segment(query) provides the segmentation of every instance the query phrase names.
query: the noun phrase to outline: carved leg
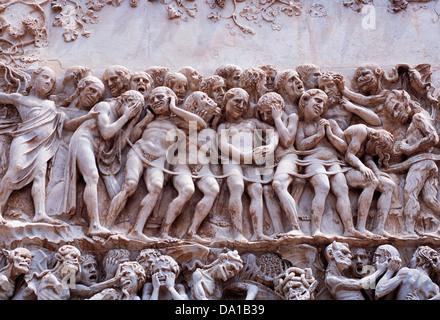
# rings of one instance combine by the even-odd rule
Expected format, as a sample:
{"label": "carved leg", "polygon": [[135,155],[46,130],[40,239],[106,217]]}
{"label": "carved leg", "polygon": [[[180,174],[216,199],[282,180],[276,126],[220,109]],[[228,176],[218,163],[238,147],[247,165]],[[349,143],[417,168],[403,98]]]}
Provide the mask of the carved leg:
{"label": "carved leg", "polygon": [[197,184],[198,189],[203,193],[203,197],[196,206],[192,223],[188,230],[187,235],[190,237],[197,237],[197,232],[202,222],[206,218],[210,211],[220,191],[219,186],[216,179],[212,177],[207,177],[199,180]]}
{"label": "carved leg", "polygon": [[191,177],[184,173],[181,175],[175,176],[173,180],[173,184],[178,192],[178,196],[171,202],[167,211],[159,233],[161,238],[170,238],[168,235],[172,224],[175,220],[180,214],[184,206],[189,200],[194,193],[195,189],[193,181]]}

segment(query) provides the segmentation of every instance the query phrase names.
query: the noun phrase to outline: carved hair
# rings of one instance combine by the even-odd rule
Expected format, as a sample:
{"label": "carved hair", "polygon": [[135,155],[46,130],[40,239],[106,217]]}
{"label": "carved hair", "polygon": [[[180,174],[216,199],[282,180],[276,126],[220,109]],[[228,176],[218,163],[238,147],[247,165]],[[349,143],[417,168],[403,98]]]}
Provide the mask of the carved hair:
{"label": "carved hair", "polygon": [[379,252],[383,252],[385,256],[385,257],[389,259],[393,257],[397,257],[400,258],[400,254],[398,250],[393,246],[388,244],[383,244],[385,245],[381,245],[376,249],[376,253]]}
{"label": "carved hair", "polygon": [[102,264],[103,262],[103,268],[105,269],[108,264],[115,264],[120,261],[123,260],[128,260],[130,257],[130,253],[128,250],[124,249],[112,249],[107,252],[107,253],[103,259]]}
{"label": "carved hair", "polygon": [[426,267],[430,268],[434,263],[434,259],[438,258],[438,252],[428,246],[421,246],[416,249],[416,250],[413,255],[415,259],[415,266],[413,267]]}
{"label": "carved hair", "polygon": [[170,70],[168,67],[156,66],[150,66],[152,67],[148,67],[145,71],[147,73],[152,77],[154,81],[155,87],[162,86],[163,86],[164,83],[163,82],[166,75]]}
{"label": "carved hair", "polygon": [[271,65],[265,65],[260,67],[258,67],[262,70],[266,72],[268,71],[272,71],[276,73],[278,72],[277,68],[275,66]]}
{"label": "carved hair", "polygon": [[317,69],[320,70],[320,67],[317,65],[309,63],[305,63],[305,64],[298,65],[295,70],[298,72],[300,79],[304,82],[308,77],[309,73]]}
{"label": "carved hair", "polygon": [[[51,73],[52,77],[54,81],[56,80],[56,76],[55,71],[48,67],[40,67],[32,73],[30,82],[30,86],[27,93],[29,94],[29,91],[33,86],[36,79],[42,72],[46,71],[50,73]],[[55,87],[55,85],[53,85],[52,90],[46,95],[48,96],[54,91]]]}
{"label": "carved hair", "polygon": [[286,69],[288,70],[284,70],[278,73],[277,74],[275,78],[275,84],[274,82],[275,87],[275,91],[281,95],[285,95],[286,93],[286,91],[284,87],[284,83],[288,77],[295,76],[299,76],[298,72],[293,69]]}
{"label": "carved hair", "polygon": [[242,68],[236,65],[230,64],[227,64],[220,66],[215,70],[215,74],[220,76],[226,79],[230,78],[236,71],[242,72]]}
{"label": "carved hair", "polygon": [[114,66],[109,66],[105,71],[103,75],[103,79],[105,83],[107,78],[108,77],[110,72],[114,71],[121,79],[123,83],[123,87],[126,91],[128,89],[130,85],[131,73],[126,67],[118,65],[112,65]]}
{"label": "carved hair", "polygon": [[81,264],[84,264],[89,261],[92,262],[97,263],[97,261],[94,255],[87,253],[83,254],[82,254],[79,260]]}
{"label": "carved hair", "polygon": [[69,245],[65,245],[61,247],[60,247],[55,255],[55,258],[59,261],[63,261],[66,256],[70,253],[72,252],[76,252],[80,258],[81,253],[76,247]]}
{"label": "carved hair", "polygon": [[225,85],[225,81],[224,78],[218,75],[213,75],[202,79],[199,86],[200,91],[204,92],[210,96],[212,91],[212,87],[215,83],[220,82],[222,82],[224,86]]}
{"label": "carved hair", "polygon": [[178,263],[170,256],[166,255],[162,255],[158,257],[157,258],[152,264],[150,268],[152,274],[153,274],[159,271],[156,269],[158,268],[158,264],[162,262],[167,264],[169,265],[171,270],[176,276],[176,278],[179,274],[180,270]]}
{"label": "carved hair", "polygon": [[144,268],[136,261],[128,261],[121,263],[118,268],[118,273],[122,272],[123,270],[128,268],[129,269],[133,270],[137,276],[138,284],[138,289],[139,289],[145,284],[146,280],[146,274]]}
{"label": "carved hair", "polygon": [[75,66],[68,68],[65,72],[65,73],[63,81],[63,85],[68,85],[66,84],[71,83],[76,86],[80,80],[87,76],[91,76],[92,72],[91,68],[83,66]]}
{"label": "carved hair", "polygon": [[164,80],[164,84],[162,84],[166,87],[172,88],[172,87],[176,81],[180,80],[186,82],[184,83],[188,84],[188,81],[185,75],[181,73],[177,72],[172,72],[174,73],[167,73]]}
{"label": "carved hair", "polygon": [[253,90],[258,91],[259,88],[261,83],[266,80],[266,75],[264,71],[262,69],[258,68],[249,68],[244,70],[240,76],[238,84],[239,86],[240,87],[246,90]]}
{"label": "carved hair", "polygon": [[[190,94],[186,99],[183,106],[184,110],[188,111],[192,113],[195,113],[201,104],[201,98],[205,95],[206,95],[208,99],[212,100],[212,99],[208,97],[206,93],[201,91],[195,91]],[[215,103],[213,100],[213,104]]]}
{"label": "carved hair", "polygon": [[222,110],[225,110],[227,104],[230,99],[237,95],[240,95],[245,99],[246,103],[246,109],[250,108],[249,107],[249,95],[246,90],[245,90],[241,88],[232,88],[227,91],[222,102],[221,107]]}
{"label": "carved hair", "polygon": [[98,87],[100,95],[100,96],[99,100],[103,95],[105,91],[105,87],[102,81],[96,77],[94,76],[87,76],[83,78],[78,82],[75,92],[71,95],[71,96],[62,101],[60,105],[64,107],[66,107],[70,105],[80,94],[86,87],[92,84],[96,84]]}
{"label": "carved hair", "polygon": [[393,135],[389,132],[383,129],[378,129],[376,130],[370,130],[368,136],[369,152],[371,152],[373,156],[377,155],[379,157],[378,161],[379,167],[389,167],[389,161],[394,152],[394,146],[395,140]]}
{"label": "carved hair", "polygon": [[318,95],[322,95],[323,96],[325,101],[323,113],[325,113],[327,109],[328,105],[328,98],[324,91],[323,91],[319,89],[309,89],[303,93],[300,99],[298,106],[298,114],[299,118],[304,116],[305,106],[311,97]]}
{"label": "carved hair", "polygon": [[285,109],[285,105],[284,100],[281,96],[281,95],[275,92],[269,92],[260,97],[257,104],[257,111],[260,112],[263,106],[271,106],[271,108],[277,107],[284,111]]}

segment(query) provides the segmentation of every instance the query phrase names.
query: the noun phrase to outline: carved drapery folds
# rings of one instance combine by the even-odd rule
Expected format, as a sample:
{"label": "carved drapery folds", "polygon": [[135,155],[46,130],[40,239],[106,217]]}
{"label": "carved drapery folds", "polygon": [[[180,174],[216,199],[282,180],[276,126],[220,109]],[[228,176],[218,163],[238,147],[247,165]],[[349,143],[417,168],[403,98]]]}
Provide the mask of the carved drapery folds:
{"label": "carved drapery folds", "polygon": [[[386,71],[373,62],[358,65],[350,78],[309,63],[286,69],[269,65],[247,68],[229,64],[218,66],[211,75],[203,75],[188,65],[176,71],[160,66],[146,67],[144,71],[132,71],[120,65],[108,66],[101,77],[87,66],[70,67],[58,75],[47,66],[31,71],[2,64],[0,136],[3,150],[0,190],[0,226],[5,259],[1,275],[3,299],[265,299],[278,300],[343,299],[379,299],[390,294],[397,299],[438,299],[438,251],[440,236],[438,187],[439,135],[438,97],[431,76],[431,66],[400,64]],[[415,288],[407,281],[415,276],[429,284]],[[65,279],[68,274],[76,274],[77,284],[74,288]]]}

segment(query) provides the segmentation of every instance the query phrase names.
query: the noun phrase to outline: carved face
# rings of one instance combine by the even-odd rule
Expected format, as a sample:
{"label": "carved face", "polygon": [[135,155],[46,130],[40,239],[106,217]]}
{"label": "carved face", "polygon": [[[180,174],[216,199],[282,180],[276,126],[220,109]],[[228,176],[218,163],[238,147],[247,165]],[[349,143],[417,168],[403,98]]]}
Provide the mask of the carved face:
{"label": "carved face", "polygon": [[151,278],[151,266],[156,260],[160,255],[161,254],[157,251],[149,251],[147,254],[143,255],[143,257],[142,258],[138,260],[139,264],[143,267],[146,273],[147,278]]}
{"label": "carved face", "polygon": [[326,98],[327,97],[322,94],[317,94],[310,97],[307,102],[304,109],[304,115],[307,120],[313,120],[319,117],[324,113],[325,109]]}
{"label": "carved face", "polygon": [[79,259],[81,254],[79,250],[75,248],[71,248],[71,249],[64,251],[63,254],[62,258],[63,266],[62,271],[66,273],[66,275],[73,272],[74,271],[75,273],[81,271]]}
{"label": "carved face", "polygon": [[139,72],[132,75],[130,83],[130,89],[139,91],[144,97],[146,99],[149,95],[151,92],[153,85],[151,82],[151,80],[150,76],[146,73],[142,72]]}
{"label": "carved face", "polygon": [[352,258],[350,250],[347,245],[340,243],[335,243],[333,247],[333,257],[335,261],[336,264],[340,270],[345,270],[351,266],[351,258]]}
{"label": "carved face", "polygon": [[374,263],[376,268],[378,268],[378,266],[386,264],[390,261],[390,258],[388,256],[387,251],[380,248],[378,248],[375,253],[373,259],[373,263]]}
{"label": "carved face", "polygon": [[377,92],[378,88],[378,80],[376,76],[373,71],[365,67],[358,69],[356,73],[357,75],[356,81],[359,88],[360,93],[364,94],[365,95],[375,94]]}
{"label": "carved face", "polygon": [[334,81],[332,80],[321,81],[319,88],[325,92],[327,94],[328,98],[329,105],[333,105],[339,102],[340,98],[341,98],[341,94],[338,89]]}
{"label": "carved face", "polygon": [[286,78],[283,84],[286,95],[292,98],[292,99],[296,99],[301,96],[304,92],[304,88],[303,83],[300,78],[298,74],[293,73],[286,77]]}
{"label": "carved face", "polygon": [[240,118],[247,110],[248,106],[248,102],[245,96],[240,94],[237,94],[230,98],[226,104],[225,109],[225,110],[227,117],[234,119]]}
{"label": "carved face", "polygon": [[191,90],[193,92],[198,90],[199,89],[199,85],[202,79],[202,76],[194,69],[187,75],[189,90]]}
{"label": "carved face", "polygon": [[157,115],[164,114],[168,112],[169,112],[169,102],[171,97],[170,96],[168,92],[164,89],[155,89],[152,93],[150,97],[150,106],[153,112]]}
{"label": "carved face", "polygon": [[139,283],[138,282],[138,276],[133,268],[132,268],[128,266],[123,266],[120,271],[119,275],[121,276],[120,280],[120,284],[122,289],[127,291],[130,293],[136,293],[138,290]]}
{"label": "carved face", "polygon": [[158,279],[161,286],[165,286],[167,278],[171,277],[175,278],[175,275],[173,271],[172,267],[167,261],[159,260],[155,263],[153,274],[158,277],[156,278]]}
{"label": "carved face", "polygon": [[321,72],[319,68],[317,67],[318,68],[314,68],[307,73],[307,76],[305,80],[304,78],[304,82],[308,89],[317,88],[318,88],[318,79],[321,74]]}
{"label": "carved face", "polygon": [[98,271],[98,266],[97,262],[93,259],[89,259],[87,260],[81,264],[81,282],[85,285],[89,286],[98,282],[98,274],[97,269]]}
{"label": "carved face", "polygon": [[179,100],[179,104],[184,102],[185,96],[187,92],[188,86],[188,82],[185,76],[181,78],[177,78],[171,83],[171,87],[170,88],[174,91],[177,96]]}
{"label": "carved face", "polygon": [[240,70],[235,70],[232,75],[226,79],[226,85],[228,89],[234,88],[238,87],[239,79],[241,75],[242,71]]}
{"label": "carved face", "polygon": [[356,248],[358,249],[353,250],[352,261],[352,266],[353,274],[358,277],[361,277],[365,275],[365,272],[364,267],[368,265],[369,263],[368,255],[365,249],[360,248]]}
{"label": "carved face", "polygon": [[215,102],[219,105],[222,103],[225,93],[225,91],[226,87],[224,82],[222,81],[217,81],[213,83],[211,90],[211,96]]}
{"label": "carved face", "polygon": [[242,266],[242,265],[237,263],[237,262],[225,260],[218,264],[216,270],[216,278],[226,281],[234,276],[241,270]]}
{"label": "carved face", "polygon": [[276,106],[267,105],[263,105],[258,108],[261,120],[271,125],[274,125],[274,120],[272,114],[272,108]]}
{"label": "carved face", "polygon": [[411,108],[409,104],[409,100],[404,98],[398,97],[394,95],[390,94],[388,98],[386,100],[384,105],[385,109],[390,116],[398,121],[402,124],[406,124],[407,123],[411,113]]}
{"label": "carved face", "polygon": [[265,71],[266,75],[266,87],[267,91],[271,92],[275,90],[274,86],[275,84],[276,71],[272,70],[267,70]]}
{"label": "carved face", "polygon": [[90,108],[96,104],[101,98],[103,93],[101,88],[98,84],[94,83],[92,83],[88,85],[80,92],[79,100],[82,107]]}
{"label": "carved face", "polygon": [[207,94],[204,93],[200,95],[198,106],[199,109],[206,111],[206,115],[202,118],[206,121],[209,121],[214,115],[216,111],[217,107],[217,104],[213,99],[209,98]]}
{"label": "carved face", "polygon": [[32,257],[32,256],[29,250],[21,248],[22,249],[15,249],[17,250],[14,256],[13,261],[13,267],[17,273],[21,274],[26,274],[28,273],[30,269],[30,265]]}
{"label": "carved face", "polygon": [[112,97],[116,97],[123,93],[124,87],[124,81],[120,75],[114,70],[108,70],[104,79],[103,78],[104,82],[108,88]]}
{"label": "carved face", "polygon": [[36,91],[36,92],[42,96],[46,96],[51,93],[54,88],[55,84],[55,77],[54,73],[49,70],[42,70],[35,78],[34,80],[33,87]]}

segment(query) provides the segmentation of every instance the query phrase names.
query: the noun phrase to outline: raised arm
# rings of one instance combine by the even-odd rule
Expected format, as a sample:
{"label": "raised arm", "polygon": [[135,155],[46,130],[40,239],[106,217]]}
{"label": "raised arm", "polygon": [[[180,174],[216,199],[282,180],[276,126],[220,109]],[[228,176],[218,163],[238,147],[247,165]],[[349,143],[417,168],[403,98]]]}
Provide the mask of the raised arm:
{"label": "raised arm", "polygon": [[170,97],[170,111],[187,122],[193,121],[197,123],[197,130],[202,130],[207,128],[208,126],[204,120],[202,118],[195,114],[180,108],[176,107],[174,97]]}
{"label": "raised arm", "polygon": [[369,96],[366,96],[362,94],[358,93],[352,91],[347,88],[345,88],[345,89],[341,91],[343,95],[344,96],[355,103],[366,107],[373,108],[374,108],[381,104],[385,102],[386,96],[387,95],[381,94]]}
{"label": "raised arm", "polygon": [[290,114],[287,118],[287,125],[283,122],[281,111],[279,108],[273,108],[272,114],[274,119],[276,129],[278,133],[279,137],[279,142],[282,147],[286,149],[292,146],[295,140],[298,128],[298,117],[296,113]]}
{"label": "raised arm", "polygon": [[346,110],[351,112],[356,115],[362,119],[370,125],[374,126],[378,126],[382,125],[382,122],[380,118],[373,110],[360,106],[354,104],[346,99],[342,99],[342,105]]}
{"label": "raised arm", "polygon": [[98,126],[100,133],[104,140],[112,139],[122,128],[129,119],[134,106],[135,105],[128,106],[124,109],[124,113],[120,118],[113,123],[110,118],[111,107],[108,102],[100,102],[96,107],[96,111],[99,111],[99,114],[97,118]]}

